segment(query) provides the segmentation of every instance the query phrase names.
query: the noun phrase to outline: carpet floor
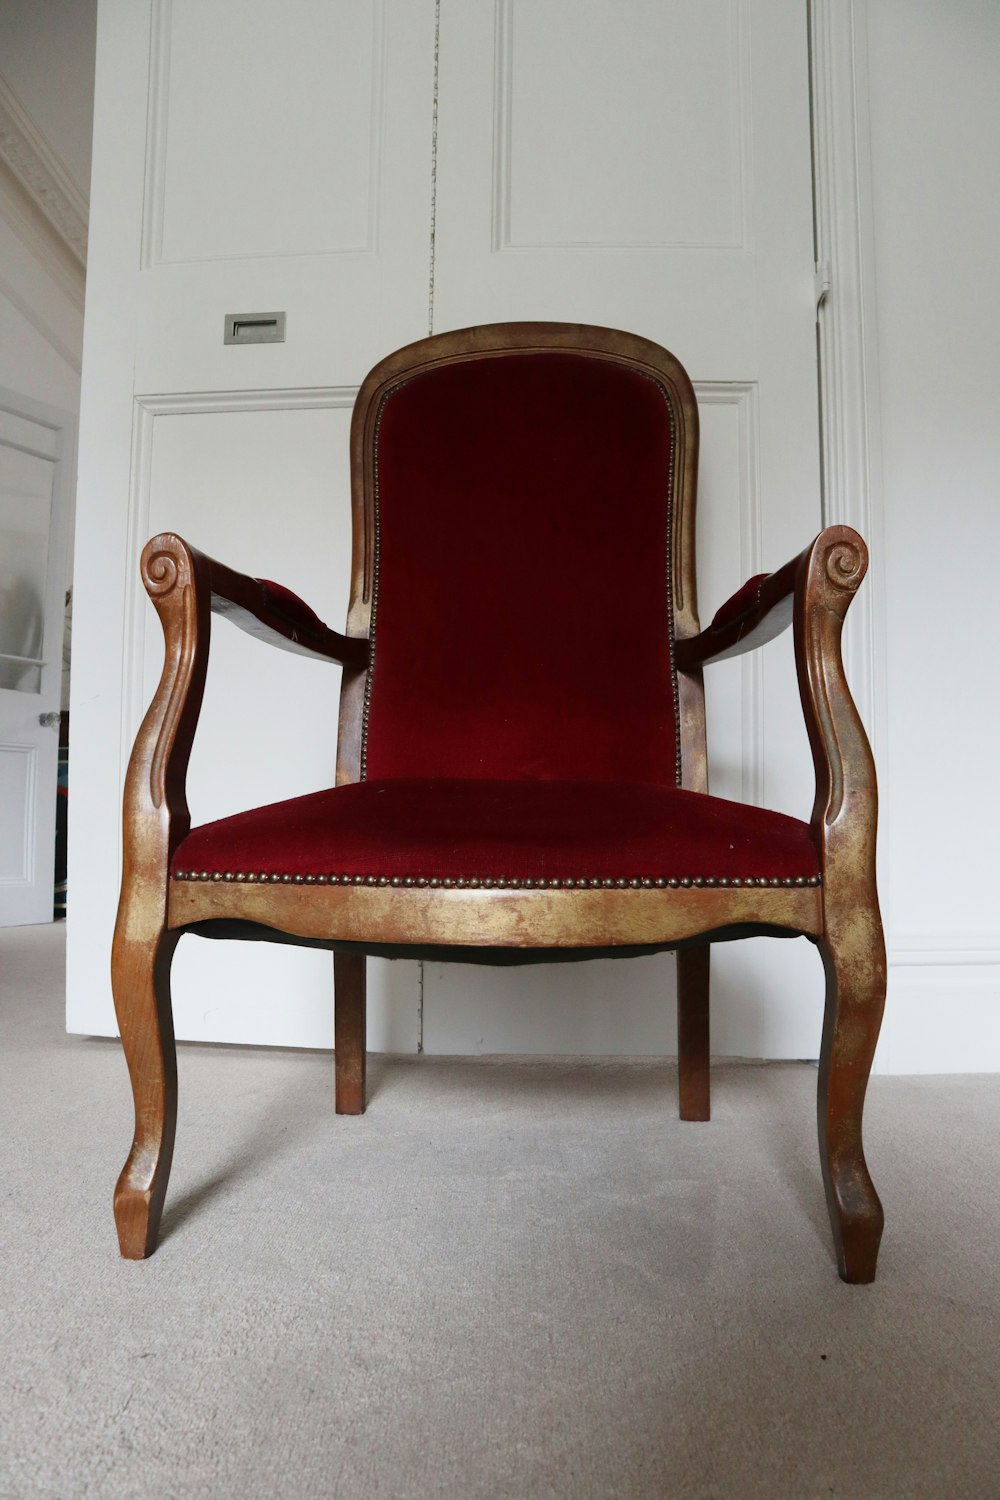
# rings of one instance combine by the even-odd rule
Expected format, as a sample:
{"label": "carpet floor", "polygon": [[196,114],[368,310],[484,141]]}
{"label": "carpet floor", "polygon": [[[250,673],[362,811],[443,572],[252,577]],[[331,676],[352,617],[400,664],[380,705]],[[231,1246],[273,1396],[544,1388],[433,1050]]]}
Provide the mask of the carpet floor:
{"label": "carpet floor", "polygon": [[119,1260],[110,1197],[132,1135],[130,1092],[118,1045],[63,1034],[61,930],[40,927],[0,933],[0,1341],[0,1495],[6,1500],[213,1500],[368,1496],[382,1500],[588,1500],[592,1497],[769,1500],[989,1500],[1000,1495],[1000,1078],[875,1078],[865,1123],[869,1159],[888,1222],[875,1286],[850,1288],[837,1280],[814,1140],[815,1070],[805,1065],[717,1065],[711,1124],[683,1125],[676,1119],[676,1067],[667,1061],[372,1057],[369,1112],[357,1120],[334,1115],[330,1055],[203,1046],[181,1048],[179,1136],[159,1251],[145,1264]]}

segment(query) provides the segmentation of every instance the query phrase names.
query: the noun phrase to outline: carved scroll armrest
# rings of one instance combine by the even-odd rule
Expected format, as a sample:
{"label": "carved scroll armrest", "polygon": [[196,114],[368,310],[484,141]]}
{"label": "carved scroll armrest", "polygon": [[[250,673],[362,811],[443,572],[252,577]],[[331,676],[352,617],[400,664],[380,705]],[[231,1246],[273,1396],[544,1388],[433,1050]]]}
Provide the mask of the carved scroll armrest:
{"label": "carved scroll armrest", "polygon": [[268,580],[249,577],[205,556],[210,582],[212,612],[223,616],[249,634],[290,652],[321,657],[354,668],[364,668],[368,663],[369,647],[367,639],[345,636],[331,629],[293,592]]}
{"label": "carved scroll armrest", "polygon": [[875,840],[877,817],[877,786],[874,762],[868,738],[845,677],[841,643],[844,618],[868,568],[868,552],[862,537],[849,526],[828,527],[800,557],[795,581],[794,622],[796,666],[801,700],[816,773],[816,790],[811,825],[824,873],[827,926],[836,920],[872,934],[879,922],[875,878]]}
{"label": "carved scroll armrest", "polygon": [[140,566],[142,580],[159,617],[164,637],[164,661],[159,684],[138,732],[130,758],[125,785],[123,816],[123,876],[118,931],[125,942],[141,922],[158,930],[165,924],[167,871],[172,851],[191,827],[185,789],[187,767],[204,691],[209,649],[211,596],[207,560],[174,534],[160,534],[143,549]]}
{"label": "carved scroll armrest", "polygon": [[682,671],[695,670],[716,661],[742,654],[763,645],[783,632],[792,622],[795,577],[805,553],[792,560],[774,573],[758,575],[751,579],[718,610],[709,626],[697,635],[676,642],[677,667]]}

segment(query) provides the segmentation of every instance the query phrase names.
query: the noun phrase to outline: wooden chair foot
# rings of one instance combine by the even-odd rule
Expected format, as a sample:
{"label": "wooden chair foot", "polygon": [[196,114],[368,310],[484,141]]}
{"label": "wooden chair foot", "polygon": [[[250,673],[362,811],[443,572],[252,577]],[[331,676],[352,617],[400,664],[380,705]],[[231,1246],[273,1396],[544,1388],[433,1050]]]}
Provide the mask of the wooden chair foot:
{"label": "wooden chair foot", "polygon": [[708,1121],[710,1117],[710,944],[677,951],[679,1108],[680,1118],[686,1121]]}
{"label": "wooden chair foot", "polygon": [[865,1094],[884,1007],[886,982],[883,944],[880,930],[875,941],[869,933],[868,960],[848,963],[840,955],[844,948],[826,941],[820,946],[827,978],[827,995],[819,1074],[818,1119],[821,1162],[840,1276],[846,1283],[865,1284],[874,1280],[883,1224],[883,1210],[865,1161],[862,1140],[862,1118]]}
{"label": "wooden chair foot", "polygon": [[335,1032],[335,1108],[337,1114],[360,1115],[365,1111],[366,1056],[366,960],[363,954],[334,952]]}
{"label": "wooden chair foot", "polygon": [[122,1257],[143,1260],[155,1250],[173,1153],[177,1111],[176,1051],[172,1021],[169,974],[178,935],[167,931],[156,932],[149,941],[120,936],[129,923],[120,919],[112,955],[112,983],[117,1017],[132,1084],[135,1110],[135,1133],[131,1150],[118,1180],[114,1197],[114,1211]]}
{"label": "wooden chair foot", "polygon": [[165,1191],[154,1196],[153,1190],[143,1190],[141,1183],[142,1174],[131,1155],[118,1180],[114,1197],[114,1211],[121,1255],[124,1259],[139,1260],[149,1257],[156,1248]]}

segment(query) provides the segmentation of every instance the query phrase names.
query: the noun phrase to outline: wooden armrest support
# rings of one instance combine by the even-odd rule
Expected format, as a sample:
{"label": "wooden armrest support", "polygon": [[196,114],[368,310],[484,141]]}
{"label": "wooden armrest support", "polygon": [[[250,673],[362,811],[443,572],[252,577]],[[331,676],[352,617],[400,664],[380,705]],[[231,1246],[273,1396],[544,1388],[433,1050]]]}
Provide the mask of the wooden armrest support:
{"label": "wooden armrest support", "polygon": [[350,670],[362,670],[368,661],[368,639],[346,637],[327,628],[296,595],[228,568],[200,552],[171,532],[154,536],[142,551],[141,578],[161,621],[164,635],[164,664],[160,683],[137,736],[126,780],[125,812],[127,863],[133,871],[141,866],[152,883],[165,885],[169,855],[191,827],[185,793],[186,772],[202,700],[207,667],[212,611],[226,616],[246,631],[286,650],[340,662]]}
{"label": "wooden armrest support", "polygon": [[856,910],[877,913],[874,860],[877,795],[875,770],[868,739],[847,683],[841,653],[841,636],[845,615],[868,569],[868,552],[862,537],[849,526],[827,527],[799,556],[774,573],[750,580],[716,615],[708,629],[675,643],[678,670],[697,674],[707,663],[743,653],[769,640],[793,622],[796,666],[801,702],[816,771],[816,792],[811,828],[821,863],[828,911],[834,910],[830,899],[831,879],[846,893],[859,892]]}
{"label": "wooden armrest support", "polygon": [[717,611],[710,625],[698,634],[676,642],[676,658],[679,671],[688,671],[753,650],[781,634],[792,623],[795,582],[799,568],[810,549],[804,552],[775,572],[751,579]]}
{"label": "wooden armrest support", "polygon": [[[212,612],[226,618],[250,635],[293,653],[320,657],[360,669],[367,665],[369,652],[368,639],[345,636],[331,629],[295,594],[281,586],[237,572],[225,565],[199,554],[207,568],[210,583]],[[159,537],[149,544],[162,543],[165,538]]]}
{"label": "wooden armrest support", "polygon": [[213,611],[226,615],[242,628],[286,650],[338,661],[359,677],[369,658],[369,641],[332,632],[296,596],[279,587],[242,575],[202,554],[171,532],[152,537],[141,556],[141,577],[164,631],[164,661],[159,683],[136,737],[126,776],[123,813],[123,876],[112,958],[114,999],[134,1089],[136,1125],[133,1147],[116,1189],[115,1209],[123,1255],[136,1258],[148,1254],[155,1241],[171,1158],[176,1114],[176,1066],[169,993],[169,964],[178,934],[167,930],[170,859],[191,825],[185,787],[187,769],[205,687]]}
{"label": "wooden armrest support", "polygon": [[841,641],[845,615],[868,569],[868,550],[862,538],[851,527],[829,526],[799,557],[795,582],[794,611],[795,655],[800,697],[816,773],[816,792],[811,824],[821,861],[829,905],[833,877],[845,895],[853,889],[858,896],[854,914],[877,911],[875,888],[875,833],[877,814],[877,787],[874,763],[868,738],[849,689],[843,665]]}
{"label": "wooden armrest support", "polygon": [[840,900],[866,930],[878,919],[875,883],[876,774],[869,742],[846,680],[840,646],[845,615],[868,569],[868,551],[862,538],[851,527],[829,526],[796,558],[774,573],[752,581],[722,607],[707,630],[676,643],[678,669],[697,673],[706,663],[742,653],[774,637],[791,621],[794,625],[795,662],[802,708],[814,762],[817,787],[810,826],[821,864],[828,921]]}

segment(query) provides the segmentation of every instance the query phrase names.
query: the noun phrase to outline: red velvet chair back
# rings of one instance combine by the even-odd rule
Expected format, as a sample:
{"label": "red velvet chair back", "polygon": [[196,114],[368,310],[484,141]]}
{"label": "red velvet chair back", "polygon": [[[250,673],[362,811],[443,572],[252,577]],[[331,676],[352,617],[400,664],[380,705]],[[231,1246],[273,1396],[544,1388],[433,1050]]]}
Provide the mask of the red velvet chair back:
{"label": "red velvet chair back", "polygon": [[676,494],[679,415],[675,395],[647,369],[601,351],[495,349],[407,372],[378,391],[366,430],[371,515],[370,628],[374,646],[362,729],[361,774],[369,779],[410,777],[582,779],[678,784],[680,759],[676,679],[672,659],[671,547]]}

